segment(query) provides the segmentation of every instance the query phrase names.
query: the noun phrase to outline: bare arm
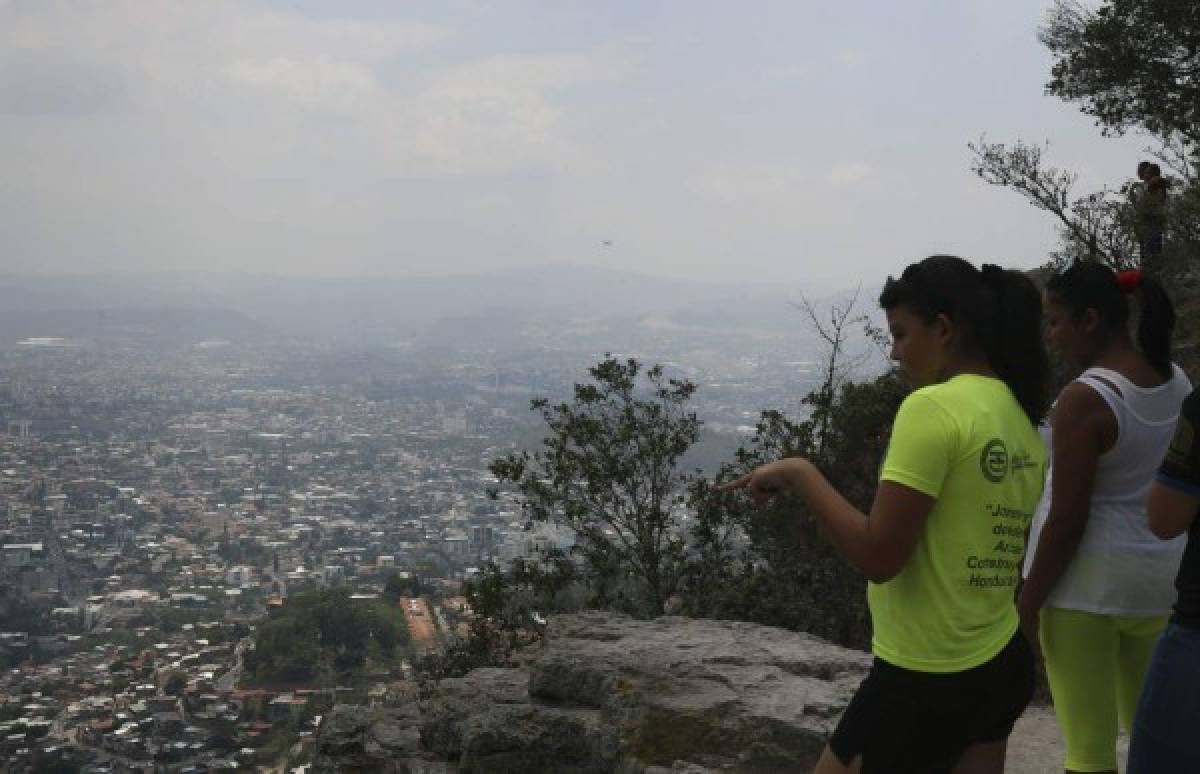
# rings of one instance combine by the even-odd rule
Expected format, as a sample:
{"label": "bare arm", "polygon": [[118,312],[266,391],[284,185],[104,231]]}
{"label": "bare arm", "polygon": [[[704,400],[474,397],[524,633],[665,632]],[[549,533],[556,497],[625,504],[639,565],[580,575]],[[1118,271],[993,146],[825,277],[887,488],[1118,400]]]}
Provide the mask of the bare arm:
{"label": "bare arm", "polygon": [[1195,519],[1200,506],[1200,496],[1191,494],[1156,480],[1152,487],[1147,506],[1149,528],[1159,538],[1165,540],[1176,537],[1188,531]]}
{"label": "bare arm", "polygon": [[858,568],[873,582],[882,583],[895,577],[907,563],[922,535],[935,498],[898,483],[884,480],[880,483],[869,515],[863,513],[846,500],[806,458],[788,458],[762,467],[722,488],[727,489],[747,488],[759,503],[784,490],[792,491],[803,497],[841,555]]}
{"label": "bare arm", "polygon": [[1053,487],[1050,511],[1041,533],[1031,571],[1022,586],[1018,603],[1023,617],[1035,616],[1071,562],[1085,531],[1090,513],[1090,503],[1097,461],[1116,432],[1115,419],[1102,397],[1086,385],[1074,383],[1065,387],[1057,401],[1052,421],[1053,455]]}

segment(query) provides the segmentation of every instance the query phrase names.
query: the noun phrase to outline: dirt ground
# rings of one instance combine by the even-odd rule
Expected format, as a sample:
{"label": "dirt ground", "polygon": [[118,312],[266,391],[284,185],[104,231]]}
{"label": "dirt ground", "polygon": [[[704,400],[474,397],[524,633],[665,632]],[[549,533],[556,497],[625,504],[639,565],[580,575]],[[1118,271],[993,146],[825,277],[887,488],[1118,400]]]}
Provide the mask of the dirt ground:
{"label": "dirt ground", "polygon": [[[1006,772],[1013,774],[1059,774],[1063,771],[1064,755],[1060,732],[1051,707],[1043,706],[1030,706],[1019,721],[1009,741]],[[1128,740],[1123,734],[1118,741],[1118,761],[1122,771],[1128,750]]]}
{"label": "dirt ground", "polygon": [[399,602],[407,623],[413,645],[419,653],[429,653],[438,649],[438,643],[437,634],[432,621],[428,607],[424,599],[420,598],[400,598]]}

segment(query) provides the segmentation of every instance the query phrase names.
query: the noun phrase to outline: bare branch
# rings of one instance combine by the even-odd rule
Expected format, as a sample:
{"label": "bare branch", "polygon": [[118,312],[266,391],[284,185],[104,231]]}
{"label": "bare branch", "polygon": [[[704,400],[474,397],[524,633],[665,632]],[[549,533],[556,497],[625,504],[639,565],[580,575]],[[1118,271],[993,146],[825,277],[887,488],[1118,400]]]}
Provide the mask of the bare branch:
{"label": "bare branch", "polygon": [[1060,222],[1069,253],[1076,253],[1118,268],[1125,268],[1136,263],[1137,241],[1132,229],[1133,215],[1127,191],[1114,191],[1107,188],[1080,197],[1072,193],[1078,178],[1074,173],[1045,164],[1043,154],[1048,145],[1033,145],[1018,140],[1012,147],[1001,143],[989,143],[982,137],[978,142],[967,144],[974,157],[971,170],[987,183],[1016,191],[1037,208],[1050,214]]}

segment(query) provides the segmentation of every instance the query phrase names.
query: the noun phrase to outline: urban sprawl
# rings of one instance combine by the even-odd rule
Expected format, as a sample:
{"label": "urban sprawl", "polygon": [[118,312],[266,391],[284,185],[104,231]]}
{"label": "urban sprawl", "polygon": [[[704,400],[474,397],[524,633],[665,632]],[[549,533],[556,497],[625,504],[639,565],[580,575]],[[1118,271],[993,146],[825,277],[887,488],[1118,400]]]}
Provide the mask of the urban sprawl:
{"label": "urban sprawl", "polygon": [[[596,356],[564,350],[451,363],[399,350],[350,352],[315,346],[254,347],[209,340],[173,352],[45,338],[25,340],[0,352],[0,759],[0,771],[209,771],[254,768],[302,771],[324,708],[347,692],[368,703],[416,689],[414,665],[469,623],[460,585],[487,562],[506,563],[572,544],[570,531],[526,520],[512,500],[490,497],[489,461],[512,450],[537,446],[542,429],[528,405],[532,396],[565,397]],[[297,595],[331,589],[396,610],[408,636],[395,662],[369,662],[355,682],[322,675],[307,681],[263,681],[245,669],[260,623]],[[760,407],[796,409],[803,390],[803,363],[771,367],[743,352],[737,366],[711,352],[673,352],[663,346],[658,362],[713,363],[713,367],[671,365],[699,385],[697,409],[706,422],[707,465],[715,464],[749,431]]]}

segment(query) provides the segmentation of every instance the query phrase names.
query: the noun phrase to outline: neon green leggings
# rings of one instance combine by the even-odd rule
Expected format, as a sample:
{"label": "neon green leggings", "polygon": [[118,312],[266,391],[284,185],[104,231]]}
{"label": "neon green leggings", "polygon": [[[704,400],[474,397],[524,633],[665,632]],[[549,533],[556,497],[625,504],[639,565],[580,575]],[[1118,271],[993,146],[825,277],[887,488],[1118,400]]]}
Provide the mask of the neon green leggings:
{"label": "neon green leggings", "polygon": [[1066,749],[1066,768],[1077,772],[1096,772],[1117,770],[1116,744],[1119,723],[1128,733],[1133,720],[1143,681],[1155,644],[1167,621],[1167,616],[1142,617],[1101,615],[1068,609],[1045,607],[1040,616],[1040,637],[1049,685]]}

